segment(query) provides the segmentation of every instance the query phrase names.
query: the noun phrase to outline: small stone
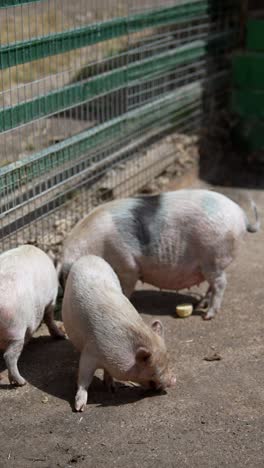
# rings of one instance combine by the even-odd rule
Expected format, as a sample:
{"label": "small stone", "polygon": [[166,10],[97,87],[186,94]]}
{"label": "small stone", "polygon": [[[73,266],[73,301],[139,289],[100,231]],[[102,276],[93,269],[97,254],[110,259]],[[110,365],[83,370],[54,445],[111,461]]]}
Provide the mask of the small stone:
{"label": "small stone", "polygon": [[203,358],[205,359],[203,360],[208,361],[218,361],[222,359],[222,358],[219,354],[215,352],[215,353],[212,354]]}

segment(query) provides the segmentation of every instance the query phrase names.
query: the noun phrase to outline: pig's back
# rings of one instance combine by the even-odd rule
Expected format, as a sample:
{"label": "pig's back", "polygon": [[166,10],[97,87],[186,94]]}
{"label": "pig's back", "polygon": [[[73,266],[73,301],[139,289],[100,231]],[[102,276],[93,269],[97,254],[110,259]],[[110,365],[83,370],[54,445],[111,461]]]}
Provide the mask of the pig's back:
{"label": "pig's back", "polygon": [[190,235],[197,238],[208,237],[212,234],[223,238],[227,233],[232,232],[235,236],[239,236],[245,233],[246,229],[246,218],[242,209],[230,199],[219,193],[206,190],[180,190],[175,192],[169,192],[164,194],[163,201],[162,216],[164,229],[169,228],[179,229],[186,236]]}
{"label": "pig's back", "polygon": [[[72,266],[67,281],[63,301],[62,312],[62,316],[66,331],[70,339],[78,350],[81,351],[87,342],[87,337],[96,336],[96,330],[98,326],[104,327],[103,320],[101,316],[106,306],[106,296],[110,294],[112,289],[116,289],[117,291],[121,292],[120,284],[118,279],[111,268],[103,259],[93,255],[90,255],[79,258]],[[109,305],[109,297],[108,299],[108,307]],[[96,346],[96,342],[92,345]]]}
{"label": "pig's back", "polygon": [[199,229],[204,230],[205,226],[215,232],[223,233],[227,230],[233,229],[237,233],[245,230],[245,217],[240,207],[222,194],[206,190],[197,190],[181,190],[149,196],[144,196],[118,200],[104,204],[95,209],[75,226],[64,243],[64,269],[69,269],[73,262],[85,255],[92,255],[104,257],[103,253],[119,247],[121,248],[127,246],[134,255],[151,255],[153,248],[155,254],[156,247],[160,242],[162,237],[165,241],[172,233],[166,234],[166,229],[174,229],[174,239],[177,243],[177,235],[184,230],[185,236],[191,231]]}
{"label": "pig's back", "polygon": [[50,302],[53,298],[58,286],[58,282],[55,268],[51,260],[46,254],[36,247],[29,245],[25,245],[14,249],[12,249],[0,255],[0,302],[6,295],[9,300],[13,297],[19,299],[30,297],[31,302],[37,307],[40,303],[41,306]]}
{"label": "pig's back", "polygon": [[108,263],[101,258],[91,255],[80,259],[73,264],[68,277],[65,290],[62,309],[62,316],[66,331],[70,339],[80,352],[84,346],[91,346],[92,352],[101,353],[105,353],[111,349],[118,338],[119,345],[126,335],[121,333],[128,325],[133,327],[137,323],[142,320],[122,292],[118,278]]}
{"label": "pig's back", "polygon": [[111,206],[119,201],[114,202],[110,202],[96,208],[90,213],[76,224],[65,240],[63,246],[62,268],[61,273],[64,277],[64,281],[65,281],[73,263],[82,257],[90,255],[99,256],[103,256],[102,254],[105,250],[105,245],[115,238],[115,228],[110,211]]}
{"label": "pig's back", "polygon": [[205,226],[213,231],[222,235],[231,229],[237,234],[245,231],[245,218],[244,213],[238,205],[228,198],[221,194],[206,190],[188,189],[162,193],[158,195],[137,197],[118,201],[108,208],[114,222],[116,230],[119,232],[121,238],[126,240],[126,243],[136,251],[140,251],[145,255],[150,254],[151,248],[160,243],[162,237],[166,240],[171,234],[166,233],[166,229],[172,229],[177,238],[177,233],[184,232],[185,236],[195,230],[204,230]]}
{"label": "pig's back", "polygon": [[38,323],[38,316],[42,315],[44,308],[56,298],[58,286],[58,282],[55,268],[51,260],[46,254],[36,247],[29,245],[25,245],[5,252],[0,255],[0,307],[4,310],[8,310],[11,317],[14,313],[14,319],[24,321],[27,315],[31,317],[35,315],[36,321]]}
{"label": "pig's back", "polygon": [[161,245],[163,241],[169,252],[173,248],[178,252],[191,252],[194,248],[198,256],[200,247],[202,251],[215,246],[223,241],[228,237],[238,238],[245,233],[246,229],[245,215],[241,208],[231,200],[223,195],[218,193],[206,190],[180,190],[178,191],[165,193],[163,199],[162,217],[160,236]]}

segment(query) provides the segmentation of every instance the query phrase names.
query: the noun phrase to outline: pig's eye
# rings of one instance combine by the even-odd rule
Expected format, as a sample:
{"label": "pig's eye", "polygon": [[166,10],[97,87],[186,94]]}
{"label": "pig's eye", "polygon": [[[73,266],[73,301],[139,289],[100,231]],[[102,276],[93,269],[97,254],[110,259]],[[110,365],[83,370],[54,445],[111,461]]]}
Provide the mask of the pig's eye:
{"label": "pig's eye", "polygon": [[149,387],[154,390],[155,388],[156,390],[156,384],[154,380],[150,380],[149,383]]}

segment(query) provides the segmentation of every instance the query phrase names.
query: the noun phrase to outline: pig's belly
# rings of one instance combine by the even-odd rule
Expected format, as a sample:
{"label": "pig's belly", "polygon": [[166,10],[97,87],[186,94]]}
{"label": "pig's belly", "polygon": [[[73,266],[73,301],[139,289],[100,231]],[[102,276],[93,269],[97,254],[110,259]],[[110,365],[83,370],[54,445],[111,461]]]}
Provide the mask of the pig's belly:
{"label": "pig's belly", "polygon": [[0,351],[2,351],[6,350],[6,349],[8,345],[8,340],[4,338],[3,339],[0,335]]}
{"label": "pig's belly", "polygon": [[8,345],[9,342],[20,338],[17,328],[14,324],[12,311],[8,309],[1,307],[0,308],[0,350],[5,350]]}
{"label": "pig's belly", "polygon": [[14,340],[17,337],[13,336],[16,334],[9,332],[11,331],[0,326],[0,350],[2,351],[6,349],[10,341]]}
{"label": "pig's belly", "polygon": [[148,283],[161,289],[175,290],[179,290],[192,287],[193,286],[198,285],[204,281],[205,279],[199,267],[188,267],[184,269],[176,266],[175,267],[171,266],[150,264],[148,265],[144,265],[141,269],[141,281]]}

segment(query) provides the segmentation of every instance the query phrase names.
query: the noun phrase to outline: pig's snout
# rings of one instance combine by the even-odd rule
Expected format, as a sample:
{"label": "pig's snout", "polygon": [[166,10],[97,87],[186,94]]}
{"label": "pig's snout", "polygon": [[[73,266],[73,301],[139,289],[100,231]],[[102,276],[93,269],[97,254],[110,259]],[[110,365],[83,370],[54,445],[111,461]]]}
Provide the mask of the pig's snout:
{"label": "pig's snout", "polygon": [[168,373],[170,374],[163,379],[162,379],[160,387],[161,390],[164,390],[168,388],[174,387],[176,384],[176,378],[174,374]]}
{"label": "pig's snout", "polygon": [[176,384],[176,377],[174,375],[170,375],[170,376],[167,377],[169,378],[164,379],[164,382],[162,382],[161,387],[162,390],[165,390],[167,388],[174,387]]}
{"label": "pig's snout", "polygon": [[168,377],[168,378],[161,381],[150,380],[148,383],[148,389],[156,391],[164,391],[168,388],[173,387],[176,385],[176,377],[173,375],[172,375]]}
{"label": "pig's snout", "polygon": [[176,376],[172,375],[169,380],[168,383],[168,387],[174,387],[176,384],[176,380],[177,382]]}

